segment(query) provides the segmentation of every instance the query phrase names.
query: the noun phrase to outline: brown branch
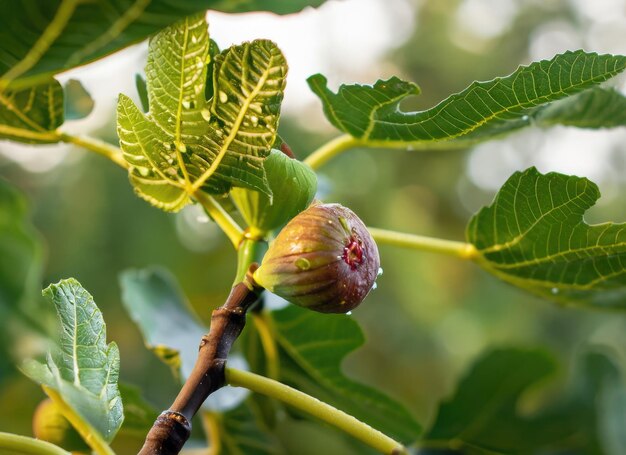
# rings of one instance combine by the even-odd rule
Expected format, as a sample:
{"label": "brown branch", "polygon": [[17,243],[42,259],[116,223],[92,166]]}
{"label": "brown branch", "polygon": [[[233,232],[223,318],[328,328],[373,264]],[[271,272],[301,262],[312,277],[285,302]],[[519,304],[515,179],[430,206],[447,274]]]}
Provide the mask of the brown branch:
{"label": "brown branch", "polygon": [[198,357],[193,369],[171,407],[159,416],[148,434],[139,455],[177,455],[191,434],[191,419],[209,395],[225,385],[225,366],[227,357],[233,343],[240,334],[245,324],[247,309],[259,299],[252,275],[258,264],[251,264],[244,281],[234,286],[224,305],[213,311],[209,333],[201,338]]}

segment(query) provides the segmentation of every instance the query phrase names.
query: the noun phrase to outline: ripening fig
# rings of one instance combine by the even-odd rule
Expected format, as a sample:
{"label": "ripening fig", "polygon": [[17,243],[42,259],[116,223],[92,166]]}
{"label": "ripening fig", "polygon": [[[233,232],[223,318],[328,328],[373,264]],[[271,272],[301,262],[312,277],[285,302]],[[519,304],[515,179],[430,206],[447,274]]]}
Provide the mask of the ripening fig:
{"label": "ripening fig", "polygon": [[91,450],[74,428],[61,412],[59,408],[51,399],[47,398],[40,403],[36,409],[33,418],[33,433],[36,438],[49,442],[72,452],[91,452]]}
{"label": "ripening fig", "polygon": [[315,203],[292,219],[280,232],[269,248],[260,266],[254,274],[254,278],[259,285],[297,305],[325,313],[345,313],[359,305],[373,287],[378,274],[380,264],[377,246],[363,222],[349,209],[338,204],[327,204]]}

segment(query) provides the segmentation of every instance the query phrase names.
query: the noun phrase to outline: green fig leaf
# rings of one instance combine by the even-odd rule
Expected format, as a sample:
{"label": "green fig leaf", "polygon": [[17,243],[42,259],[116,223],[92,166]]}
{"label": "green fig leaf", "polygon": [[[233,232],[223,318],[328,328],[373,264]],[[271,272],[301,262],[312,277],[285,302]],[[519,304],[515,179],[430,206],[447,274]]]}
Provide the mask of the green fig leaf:
{"label": "green fig leaf", "polygon": [[560,125],[592,129],[626,126],[626,97],[615,89],[597,87],[583,91],[577,95],[551,104],[536,113],[535,121],[538,126],[545,127]]}
{"label": "green fig leaf", "polygon": [[118,133],[122,150],[128,163],[131,182],[139,195],[155,206],[168,211],[176,211],[185,206],[196,191],[224,194],[233,186],[242,186],[270,194],[263,167],[263,161],[275,139],[287,68],[283,55],[273,42],[258,40],[229,48],[214,58],[213,100],[205,100],[209,41],[204,14],[191,17],[160,32],[151,39],[146,70],[150,112],[146,115],[127,97],[121,94],[118,105]]}
{"label": "green fig leaf", "polygon": [[75,0],[21,0],[0,2],[0,76],[0,90],[10,84],[14,88],[20,89],[41,84],[57,73],[91,62],[152,36],[160,30],[191,15],[211,9],[231,13],[257,11],[268,11],[280,14],[295,13],[307,7],[317,7],[326,0],[248,0],[244,1],[204,0],[180,0],[172,2],[141,0],[96,0],[87,2]]}
{"label": "green fig leaf", "polygon": [[364,337],[357,323],[347,315],[323,315],[291,305],[283,309],[271,313],[275,327],[275,332],[281,355],[280,371],[281,381],[289,384],[352,415],[388,435],[404,443],[414,442],[420,435],[422,429],[401,403],[395,401],[375,389],[347,378],[341,370],[341,364],[346,356],[364,343]]}
{"label": "green fig leaf", "polygon": [[54,143],[60,141],[60,135],[55,131],[64,122],[64,103],[63,90],[59,82],[53,79],[33,87],[19,90],[15,89],[0,91],[0,139],[9,139],[20,142],[29,143]]}
{"label": "green fig leaf", "polygon": [[221,414],[213,414],[212,417],[217,421],[220,432],[220,439],[223,455],[273,455],[286,454],[284,450],[275,436],[265,428],[259,424],[260,420],[248,402],[244,402],[234,409]]}
{"label": "green fig leaf", "polygon": [[546,298],[563,303],[574,303],[593,307],[626,309],[626,224],[608,223],[589,225],[584,222],[585,211],[592,207],[600,196],[597,186],[585,178],[554,173],[541,174],[534,167],[512,175],[498,192],[492,205],[485,207],[472,217],[467,228],[467,240],[476,247],[476,261],[481,267],[507,282]]}
{"label": "green fig leaf", "polygon": [[35,381],[55,391],[66,404],[75,411],[77,415],[101,437],[108,442],[112,441],[122,424],[124,417],[121,397],[117,382],[119,373],[120,362],[119,351],[115,343],[106,344],[106,327],[101,314],[92,297],[75,279],[68,279],[49,286],[42,294],[55,306],[61,325],[60,337],[56,348],[49,350],[45,364],[32,360],[25,362],[22,368],[24,373]]}
{"label": "green fig leaf", "polygon": [[122,302],[133,320],[139,328],[147,347],[172,368],[174,374],[186,378],[191,373],[197,357],[197,347],[207,329],[192,310],[172,275],[164,269],[125,270],[120,276],[120,283],[122,290]]}
{"label": "green fig leaf", "polygon": [[559,54],[549,60],[544,60],[520,67],[510,75],[485,82],[475,82],[461,92],[451,96],[432,108],[417,112],[402,112],[398,106],[405,98],[418,94],[420,89],[414,84],[394,77],[386,81],[378,81],[374,86],[360,85],[342,85],[336,94],[328,90],[325,76],[317,74],[308,79],[310,87],[321,100],[327,118],[336,128],[361,140],[383,146],[393,143],[402,144],[449,141],[469,144],[490,139],[496,136],[530,125],[534,116],[543,106],[595,86],[617,75],[626,68],[626,56],[600,55],[579,50]]}
{"label": "green fig leaf", "polygon": [[624,398],[624,377],[611,353],[594,346],[591,350],[582,352],[576,357],[567,386],[556,396],[551,393],[548,403],[530,412],[520,410],[529,392],[541,386],[556,371],[557,365],[554,358],[542,350],[508,348],[489,351],[476,360],[458,384],[454,394],[439,405],[436,418],[418,445],[441,448],[452,454],[485,454],[565,453],[590,455],[621,454],[624,447],[624,431],[620,423],[626,409]]}

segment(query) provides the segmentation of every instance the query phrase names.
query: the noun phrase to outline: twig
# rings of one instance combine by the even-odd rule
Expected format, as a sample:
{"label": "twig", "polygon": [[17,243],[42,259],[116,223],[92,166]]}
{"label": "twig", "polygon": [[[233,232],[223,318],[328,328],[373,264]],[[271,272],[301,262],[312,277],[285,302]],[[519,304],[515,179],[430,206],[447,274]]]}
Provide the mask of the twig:
{"label": "twig", "polygon": [[197,362],[171,407],[159,416],[147,436],[139,455],[177,455],[189,437],[191,430],[191,420],[208,396],[225,385],[225,366],[227,357],[233,343],[240,334],[245,324],[246,313],[250,306],[256,302],[258,290],[255,286],[251,275],[258,266],[254,263],[249,269],[245,279],[234,286],[224,305],[213,311],[209,333],[201,339]]}

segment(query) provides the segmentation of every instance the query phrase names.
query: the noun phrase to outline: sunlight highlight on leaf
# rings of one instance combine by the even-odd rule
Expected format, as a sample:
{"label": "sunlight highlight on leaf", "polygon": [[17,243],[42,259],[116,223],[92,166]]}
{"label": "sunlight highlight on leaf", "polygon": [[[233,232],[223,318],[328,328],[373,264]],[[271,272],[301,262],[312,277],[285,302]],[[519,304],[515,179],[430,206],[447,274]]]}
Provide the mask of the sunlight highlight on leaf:
{"label": "sunlight highlight on leaf", "polygon": [[287,68],[286,63],[279,49],[271,41],[259,40],[231,47],[214,58],[213,100],[204,100],[208,65],[210,58],[207,28],[204,15],[192,17],[159,33],[151,40],[146,71],[150,112],[144,115],[127,96],[121,95],[118,105],[118,132],[124,156],[130,165],[130,179],[138,194],[154,205],[165,210],[176,211],[188,203],[197,190],[220,194],[228,192],[231,186],[241,186],[270,194],[262,163],[275,139]]}

